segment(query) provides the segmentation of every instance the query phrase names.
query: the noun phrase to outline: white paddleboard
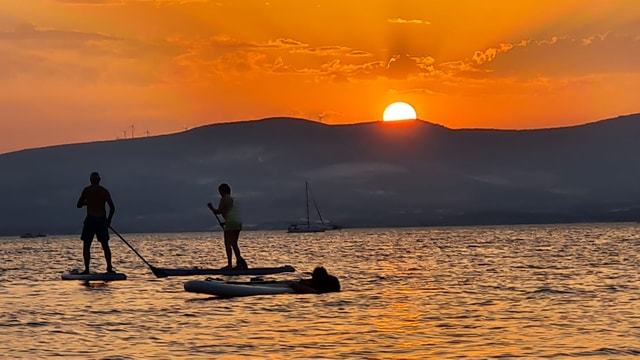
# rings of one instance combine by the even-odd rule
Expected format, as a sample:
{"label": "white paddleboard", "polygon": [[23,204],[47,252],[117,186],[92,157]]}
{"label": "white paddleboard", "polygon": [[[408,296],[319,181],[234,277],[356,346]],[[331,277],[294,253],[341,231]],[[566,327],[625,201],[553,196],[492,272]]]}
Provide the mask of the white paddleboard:
{"label": "white paddleboard", "polygon": [[287,294],[296,292],[288,285],[291,281],[279,282],[256,282],[256,284],[244,283],[229,283],[219,280],[192,280],[184,283],[184,287],[185,291],[189,292],[207,294],[222,297],[234,297],[260,295]]}
{"label": "white paddleboard", "polygon": [[69,271],[62,274],[62,280],[72,280],[95,281],[111,281],[126,280],[127,278],[126,274],[122,273],[99,273],[81,274],[81,272],[75,269],[70,271]]}

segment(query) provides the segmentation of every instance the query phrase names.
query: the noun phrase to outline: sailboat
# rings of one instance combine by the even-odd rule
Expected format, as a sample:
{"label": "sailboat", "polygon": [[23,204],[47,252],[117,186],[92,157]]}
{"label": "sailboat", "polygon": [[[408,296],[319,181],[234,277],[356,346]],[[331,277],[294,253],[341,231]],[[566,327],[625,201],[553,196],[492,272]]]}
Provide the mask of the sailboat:
{"label": "sailboat", "polygon": [[325,224],[319,209],[312,194],[311,195],[311,201],[312,201],[318,216],[320,220],[320,225],[316,224],[312,224],[310,220],[310,206],[309,201],[311,190],[307,180],[305,182],[305,187],[306,209],[306,222],[293,224],[290,224],[287,231],[289,233],[309,233],[324,232],[327,228],[326,224]]}

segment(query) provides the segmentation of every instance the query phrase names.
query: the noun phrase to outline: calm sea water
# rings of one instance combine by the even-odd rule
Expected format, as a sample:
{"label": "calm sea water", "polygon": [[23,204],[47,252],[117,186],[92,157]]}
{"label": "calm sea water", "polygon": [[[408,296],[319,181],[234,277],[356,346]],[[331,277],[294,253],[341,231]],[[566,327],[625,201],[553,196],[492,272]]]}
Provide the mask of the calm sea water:
{"label": "calm sea water", "polygon": [[[640,224],[588,224],[568,225],[379,229],[346,230],[316,234],[287,234],[283,232],[245,232],[239,241],[250,266],[294,265],[299,272],[266,277],[293,279],[321,264],[341,279],[344,292],[320,295],[284,295],[223,299],[183,291],[183,283],[190,279],[202,279],[206,276],[157,279],[132,251],[115,236],[111,240],[115,267],[129,275],[129,280],[85,287],[81,282],[60,280],[61,273],[71,268],[82,268],[81,244],[76,235],[30,239],[0,238],[0,355],[4,358],[176,359],[410,359],[569,358],[614,359],[640,357]],[[220,233],[185,233],[177,234],[122,234],[153,266],[166,267],[190,266],[217,267],[225,264]],[[105,270],[100,245],[93,243],[93,269]]]}

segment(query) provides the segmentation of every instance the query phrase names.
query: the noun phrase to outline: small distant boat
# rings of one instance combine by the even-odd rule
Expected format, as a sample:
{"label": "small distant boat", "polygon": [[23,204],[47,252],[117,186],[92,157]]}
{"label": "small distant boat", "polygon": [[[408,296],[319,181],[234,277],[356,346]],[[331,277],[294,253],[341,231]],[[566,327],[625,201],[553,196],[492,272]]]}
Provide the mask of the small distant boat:
{"label": "small distant boat", "polygon": [[45,237],[48,235],[40,233],[35,234],[31,233],[24,233],[20,235],[20,238],[30,238]]}
{"label": "small distant boat", "polygon": [[325,232],[326,228],[313,225],[305,224],[290,224],[287,230],[288,233],[312,233]]}
{"label": "small distant boat", "polygon": [[[321,214],[316,202],[311,191],[308,181],[305,181],[306,214],[306,222],[290,224],[287,231],[289,233],[314,233],[323,232],[330,228],[324,221]],[[315,224],[311,223],[310,216],[310,211],[309,200],[310,196],[313,203],[320,221],[320,224]]]}

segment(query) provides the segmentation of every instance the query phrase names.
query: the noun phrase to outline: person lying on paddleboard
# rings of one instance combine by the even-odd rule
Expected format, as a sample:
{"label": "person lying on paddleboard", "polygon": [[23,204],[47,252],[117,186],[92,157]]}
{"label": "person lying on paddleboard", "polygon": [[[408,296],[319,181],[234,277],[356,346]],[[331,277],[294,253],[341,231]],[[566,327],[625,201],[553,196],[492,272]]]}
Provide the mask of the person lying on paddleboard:
{"label": "person lying on paddleboard", "polygon": [[288,285],[297,293],[316,293],[339,292],[341,288],[340,283],[337,277],[330,275],[324,267],[316,267],[313,272],[311,279],[303,279],[298,282],[292,283]]}
{"label": "person lying on paddleboard", "polygon": [[[211,202],[207,203],[207,207],[215,214],[221,214],[226,222],[220,224],[224,230],[224,242],[228,264],[221,269],[248,269],[246,261],[242,258],[238,243],[240,233],[242,229],[242,222],[238,206],[235,200],[231,195],[231,189],[228,184],[224,183],[219,185],[218,190],[221,197],[218,208],[214,208]],[[236,254],[236,266],[232,267],[232,252]]]}
{"label": "person lying on paddleboard", "polygon": [[[77,203],[77,209],[86,206],[86,216],[83,225],[81,237],[83,241],[83,256],[85,269],[81,274],[89,274],[89,269],[91,257],[91,246],[94,236],[101,243],[106,262],[108,273],[114,273],[112,266],[111,251],[109,245],[109,228],[115,211],[115,205],[108,190],[100,185],[100,176],[98,172],[92,172],[90,175],[90,185],[83,189]],[[109,213],[106,212],[105,205],[109,205]]]}

